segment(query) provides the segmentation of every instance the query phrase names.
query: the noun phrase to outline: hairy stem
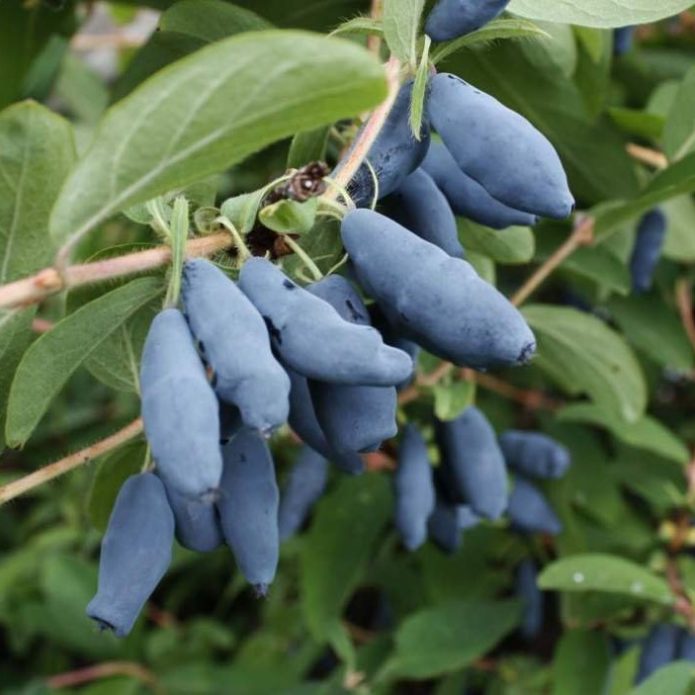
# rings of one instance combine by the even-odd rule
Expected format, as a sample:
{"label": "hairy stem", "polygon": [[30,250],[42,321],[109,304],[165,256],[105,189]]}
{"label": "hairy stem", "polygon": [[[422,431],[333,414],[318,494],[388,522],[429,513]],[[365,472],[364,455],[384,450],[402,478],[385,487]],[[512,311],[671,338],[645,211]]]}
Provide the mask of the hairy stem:
{"label": "hairy stem", "polygon": [[[369,35],[367,38],[367,47],[369,51],[378,56],[380,55],[381,47],[381,37],[374,35]],[[370,17],[375,20],[381,20],[383,15],[383,0],[372,0],[370,12]]]}
{"label": "hairy stem", "polygon": [[323,196],[331,201],[337,198],[339,187],[346,188],[355,175],[384,126],[395,101],[400,87],[400,75],[401,65],[399,60],[392,57],[386,65],[388,88],[388,95],[382,104],[373,111],[336,173],[334,179],[338,187],[333,187]]}
{"label": "hairy stem", "polygon": [[568,238],[537,270],[511,298],[511,302],[518,307],[522,305],[568,257],[580,248],[592,244],[594,239],[594,218],[587,217],[580,222]]}
{"label": "hairy stem", "polygon": [[0,487],[0,504],[3,504],[35,488],[72,470],[90,462],[102,455],[116,449],[125,443],[139,436],[143,431],[143,423],[141,418],[138,418],[114,434],[84,449],[46,466],[17,480]]}
{"label": "hairy stem", "polygon": [[[170,246],[160,246],[148,250],[90,263],[67,266],[61,274],[54,268],[45,268],[34,275],[0,287],[0,308],[17,308],[40,302],[49,296],[66,289],[151,270],[169,264],[172,256]],[[191,240],[186,245],[186,257],[210,256],[234,245],[228,232],[221,232]]]}

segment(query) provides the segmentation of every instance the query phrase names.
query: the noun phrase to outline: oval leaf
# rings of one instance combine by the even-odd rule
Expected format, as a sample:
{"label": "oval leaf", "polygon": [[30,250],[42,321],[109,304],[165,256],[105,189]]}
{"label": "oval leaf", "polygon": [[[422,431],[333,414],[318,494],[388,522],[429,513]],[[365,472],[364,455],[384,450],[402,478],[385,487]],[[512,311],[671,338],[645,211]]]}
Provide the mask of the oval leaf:
{"label": "oval leaf", "polygon": [[535,363],[567,390],[574,393],[587,393],[601,407],[630,422],[636,421],[644,412],[647,399],[647,390],[645,380],[639,364],[631,350],[622,338],[596,317],[571,308],[540,305],[530,305],[523,310],[524,315],[535,332],[538,339],[538,356]]}
{"label": "oval leaf", "polygon": [[527,18],[562,23],[575,24],[592,27],[617,27],[654,22],[669,17],[689,8],[692,4],[691,0],[661,0],[657,3],[649,0],[562,0],[513,0],[509,6],[511,12]]}
{"label": "oval leaf", "polygon": [[105,113],[90,148],[68,180],[58,200],[51,219],[51,231],[56,241],[71,243],[117,211],[222,170],[267,145],[300,130],[305,130],[362,112],[378,103],[387,94],[383,70],[375,58],[362,48],[342,40],[293,31],[251,32],[212,44],[162,70]]}
{"label": "oval leaf", "polygon": [[539,586],[543,589],[565,591],[594,591],[624,595],[668,605],[673,604],[674,598],[665,580],[655,575],[640,565],[622,558],[606,554],[584,554],[563,558],[546,567],[539,578]]}
{"label": "oval leaf", "polygon": [[51,331],[41,336],[24,355],[15,375],[10,392],[6,428],[7,441],[12,446],[19,446],[25,443],[46,411],[50,403],[77,368],[86,360],[105,339],[115,331],[132,315],[162,291],[162,281],[158,278],[141,278],[104,295],[84,306],[58,323]]}

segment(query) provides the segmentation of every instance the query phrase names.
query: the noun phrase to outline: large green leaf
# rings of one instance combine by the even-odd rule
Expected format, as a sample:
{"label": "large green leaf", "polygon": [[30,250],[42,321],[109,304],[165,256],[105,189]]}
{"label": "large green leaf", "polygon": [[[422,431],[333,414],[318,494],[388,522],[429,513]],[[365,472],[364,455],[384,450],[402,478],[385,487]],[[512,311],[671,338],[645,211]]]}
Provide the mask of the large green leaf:
{"label": "large green leaf", "polygon": [[540,305],[531,305],[523,309],[524,315],[536,334],[538,341],[538,354],[535,363],[571,393],[588,393],[597,404],[620,418],[633,422],[643,414],[647,400],[647,390],[644,377],[639,364],[634,355],[621,336],[608,327],[598,318],[571,308]]}
{"label": "large green leaf", "polygon": [[695,69],[688,72],[683,81],[669,112],[665,125],[663,136],[664,150],[671,160],[678,160],[693,150],[695,146]]}
{"label": "large green leaf", "polygon": [[491,602],[473,602],[453,601],[412,615],[401,625],[396,634],[395,654],[384,667],[383,676],[424,679],[463,668],[487,652],[518,624],[520,613],[520,605],[517,601]]}
{"label": "large green leaf", "polygon": [[221,0],[179,0],[163,14],[159,24],[159,29],[163,32],[177,32],[198,38],[205,42],[217,41],[242,32],[270,28],[270,24],[252,11]]}
{"label": "large green leaf", "polygon": [[617,438],[631,446],[649,451],[662,457],[680,463],[686,463],[689,459],[688,449],[680,439],[657,420],[645,415],[634,422],[627,422],[613,413],[607,411],[595,405],[581,403],[567,406],[558,413],[559,420],[589,424],[607,429]]}
{"label": "large green leaf", "polygon": [[317,639],[328,639],[333,633],[344,606],[361,577],[367,562],[372,555],[374,543],[388,522],[391,512],[391,496],[387,479],[378,475],[364,475],[356,478],[343,478],[335,491],[323,499],[318,506],[312,528],[305,540],[301,554],[301,583],[303,598],[303,607],[309,627]]}
{"label": "large green leaf", "polygon": [[546,567],[539,577],[539,585],[542,589],[574,592],[594,591],[619,594],[671,606],[674,601],[674,597],[666,581],[638,564],[620,557],[599,553],[569,556],[556,561]]}
{"label": "large green leaf", "polygon": [[106,294],[84,306],[58,323],[51,331],[41,336],[24,355],[15,375],[10,392],[6,430],[7,442],[14,446],[22,445],[28,439],[53,399],[76,369],[89,357],[100,344],[138,310],[149,302],[163,290],[160,278],[140,278]]}
{"label": "large green leaf", "polygon": [[[74,162],[75,155],[72,131],[69,123],[47,109],[33,102],[25,102],[8,108],[0,113],[0,284],[12,281],[36,271],[45,265],[51,257],[52,249],[47,229],[50,212],[60,189]],[[0,358],[2,365],[0,372],[0,422],[4,419],[7,395],[13,374],[22,355],[31,340],[31,322],[35,312],[35,307],[22,311],[0,313]]]}
{"label": "large green leaf", "polygon": [[690,0],[661,0],[657,3],[646,0],[513,0],[509,6],[511,12],[528,18],[561,23],[567,23],[593,27],[620,27],[628,25],[649,23],[668,17],[686,9],[691,6]]}
{"label": "large green leaf", "polygon": [[360,113],[378,103],[386,94],[385,74],[376,59],[360,47],[343,40],[319,37],[304,32],[252,32],[212,44],[162,70],[105,113],[91,146],[66,183],[51,217],[51,231],[56,241],[72,243],[117,211],[170,190],[193,182],[225,168],[274,141],[294,133]]}

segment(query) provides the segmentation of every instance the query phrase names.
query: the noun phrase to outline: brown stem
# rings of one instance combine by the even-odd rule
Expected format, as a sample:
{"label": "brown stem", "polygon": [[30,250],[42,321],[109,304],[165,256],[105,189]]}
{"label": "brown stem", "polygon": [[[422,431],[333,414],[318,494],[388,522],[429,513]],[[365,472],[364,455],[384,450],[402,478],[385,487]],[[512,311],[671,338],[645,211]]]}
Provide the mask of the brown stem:
{"label": "brown stem", "polygon": [[82,450],[44,467],[17,480],[0,487],[0,505],[27,492],[32,489],[87,463],[133,439],[142,433],[143,429],[142,418],[138,418],[114,434]]}
{"label": "brown stem", "polygon": [[94,665],[49,677],[46,681],[46,685],[52,689],[59,689],[77,686],[115,676],[130,676],[140,681],[156,692],[160,691],[155,675],[145,667],[135,662],[119,661],[113,661]]}
{"label": "brown stem", "polygon": [[659,170],[664,169],[668,167],[668,159],[663,153],[653,149],[644,147],[633,143],[627,143],[626,148],[629,155],[635,160]]}
{"label": "brown stem", "polygon": [[580,222],[568,238],[537,270],[511,298],[511,302],[517,307],[523,304],[563,262],[577,250],[583,246],[591,245],[594,240],[594,228],[595,222],[593,218],[587,217]]}
{"label": "brown stem", "polygon": [[33,332],[41,334],[49,332],[54,326],[53,322],[45,319],[39,318],[35,318],[32,322],[32,330]]}
{"label": "brown stem", "polygon": [[[384,126],[395,101],[400,85],[400,73],[401,65],[397,58],[392,57],[386,65],[386,69],[388,88],[388,95],[382,104],[374,110],[338,169],[334,178],[339,187],[346,188],[354,177],[370,150]],[[332,187],[323,197],[334,201],[340,194],[338,188]]]}
{"label": "brown stem", "polygon": [[[55,268],[45,268],[34,275],[0,287],[0,308],[12,308],[21,307],[40,302],[49,296],[66,289],[151,270],[168,264],[171,259],[171,250],[167,245],[95,262],[68,266],[61,275]],[[230,236],[226,231],[190,240],[187,244],[185,254],[189,257],[210,256],[234,245]]]}
{"label": "brown stem", "polygon": [[[377,35],[369,35],[367,38],[367,49],[378,57],[380,55],[381,47],[381,38]],[[370,15],[373,20],[380,20],[383,15],[383,0],[372,0]]]}
{"label": "brown stem", "polygon": [[538,410],[544,410],[553,411],[559,409],[563,404],[539,391],[534,390],[520,389],[500,379],[488,374],[479,373],[472,370],[463,370],[465,374],[464,378],[473,381],[479,386],[522,405],[526,408],[533,411]]}
{"label": "brown stem", "polygon": [[682,323],[693,350],[695,350],[695,318],[693,314],[692,287],[691,283],[686,279],[682,279],[677,282],[675,293],[677,305]]}

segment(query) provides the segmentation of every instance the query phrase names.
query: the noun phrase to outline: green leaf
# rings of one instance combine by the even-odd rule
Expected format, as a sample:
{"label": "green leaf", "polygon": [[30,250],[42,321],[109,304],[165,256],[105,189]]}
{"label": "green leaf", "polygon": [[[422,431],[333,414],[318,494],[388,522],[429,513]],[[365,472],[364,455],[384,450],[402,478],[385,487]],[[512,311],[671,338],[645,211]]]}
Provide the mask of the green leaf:
{"label": "green leaf", "polygon": [[571,630],[564,633],[556,648],[552,667],[553,695],[584,695],[588,693],[601,693],[605,691],[611,664],[611,649],[606,635],[600,632],[581,630]]}
{"label": "green leaf", "polygon": [[[62,185],[74,162],[75,154],[72,130],[68,122],[42,106],[32,102],[25,102],[7,108],[0,113],[0,284],[10,282],[39,270],[47,264],[53,251],[47,229],[51,209]],[[35,311],[35,307],[19,312],[0,312],[0,358],[2,362],[0,373],[0,423],[4,418],[8,391],[15,370],[32,337],[31,324]]]}
{"label": "green leaf", "polygon": [[224,39],[238,33],[270,28],[271,24],[252,11],[222,0],[181,0],[173,5],[163,14],[159,24],[160,31],[181,33],[200,39],[205,42],[212,42]]}
{"label": "green leaf", "polygon": [[519,623],[520,607],[518,601],[490,602],[473,602],[453,601],[414,614],[407,618],[397,631],[395,652],[384,668],[382,676],[424,679],[464,668],[491,649]]}
{"label": "green leaf", "polygon": [[207,46],[155,75],[122,101],[110,108],[101,121],[92,145],[69,178],[57,202],[51,220],[51,233],[58,242],[73,244],[87,232],[118,211],[220,171],[269,144],[299,130],[305,130],[365,111],[384,98],[386,86],[382,67],[367,51],[349,42],[290,31],[251,32]]}
{"label": "green leaf", "polygon": [[331,35],[353,34],[360,35],[373,35],[383,37],[384,33],[383,23],[370,17],[364,16],[359,16],[350,19],[342,23],[331,32]]}
{"label": "green leaf", "polygon": [[639,110],[620,107],[609,107],[608,113],[617,126],[626,134],[653,140],[658,139],[661,135],[665,125],[664,119],[658,115]]}
{"label": "green leaf", "polygon": [[578,422],[608,429],[617,438],[631,446],[649,451],[662,457],[680,463],[686,463],[689,459],[689,451],[683,442],[657,420],[646,415],[631,423],[595,405],[579,403],[567,406],[558,413],[559,421]]}
{"label": "green leaf", "polygon": [[421,137],[422,122],[425,105],[426,94],[430,71],[429,54],[431,43],[429,36],[425,36],[422,54],[417,69],[412,92],[409,121],[413,135],[419,141]]}
{"label": "green leaf", "polygon": [[432,53],[432,61],[435,65],[457,51],[474,46],[484,45],[493,41],[505,39],[538,38],[549,38],[549,34],[535,24],[526,20],[514,18],[503,18],[493,20],[474,32],[467,34],[456,39],[438,44],[436,48]]}
{"label": "green leaf", "polygon": [[325,158],[327,142],[330,130],[330,126],[322,126],[324,127],[298,133],[294,137],[291,144],[288,156],[287,163],[287,168],[300,168],[305,165],[317,161],[323,161]]}
{"label": "green leaf", "polygon": [[535,238],[532,230],[527,227],[511,227],[500,232],[459,217],[457,223],[461,242],[466,250],[471,250],[482,254],[501,264],[520,264],[527,263],[533,258],[535,250]]}
{"label": "green leaf", "polygon": [[570,308],[540,305],[532,305],[524,308],[523,313],[536,334],[538,341],[538,354],[535,363],[564,388],[572,393],[587,393],[600,406],[617,417],[633,422],[639,419],[644,412],[647,400],[647,390],[644,377],[639,364],[634,355],[621,336],[608,327],[598,318]]}
{"label": "green leaf", "polygon": [[111,453],[98,465],[88,498],[87,509],[92,524],[100,531],[104,531],[107,526],[109,517],[117,495],[122,485],[128,477],[139,472],[144,464],[147,451],[147,446],[144,441],[136,441],[128,444]]}
{"label": "green leaf", "polygon": [[532,19],[561,23],[576,24],[584,26],[609,28],[635,24],[644,24],[658,21],[688,8],[692,3],[688,0],[661,0],[657,3],[647,3],[642,0],[571,0],[560,2],[556,0],[513,0],[508,7],[510,12]]}
{"label": "green leaf", "polygon": [[54,398],[72,374],[94,351],[98,345],[116,330],[125,321],[163,290],[160,278],[140,278],[104,295],[84,306],[55,325],[51,331],[42,335],[26,352],[16,372],[10,391],[6,429],[7,442],[14,446],[24,445]]}
{"label": "green leaf", "polygon": [[595,232],[599,238],[618,230],[622,224],[640,216],[654,207],[677,196],[695,191],[695,153],[694,151],[655,176],[639,197],[633,200],[603,205],[594,210],[596,223]]}
{"label": "green leaf", "polygon": [[673,198],[665,203],[662,207],[668,219],[668,226],[663,251],[664,257],[681,262],[691,263],[695,261],[695,236],[692,232],[695,222],[695,203],[690,195],[684,195]]}
{"label": "green leaf", "polygon": [[292,200],[280,200],[261,209],[258,216],[261,223],[268,228],[278,233],[290,233],[303,234],[309,232],[315,224],[318,202],[318,198],[311,198],[304,202]]}
{"label": "green leaf", "polygon": [[607,305],[619,327],[630,342],[658,363],[665,367],[682,371],[687,371],[693,368],[695,354],[679,317],[655,294],[620,298],[612,298]]}
{"label": "green leaf", "polygon": [[322,499],[318,505],[312,527],[305,539],[300,555],[302,604],[308,626],[316,639],[327,639],[331,635],[346,603],[355,587],[361,578],[367,563],[372,556],[374,543],[388,523],[391,515],[391,494],[387,479],[376,474],[350,478],[342,478],[337,489]]}
{"label": "green leaf", "polygon": [[563,558],[552,563],[545,568],[539,577],[539,586],[543,589],[576,592],[596,591],[606,593],[618,594],[650,601],[665,605],[671,605],[675,599],[666,581],[638,564],[620,557],[599,553],[575,555]]}
{"label": "green leaf", "polygon": [[631,691],[630,695],[692,695],[695,684],[695,666],[690,662],[678,661],[669,664],[659,669],[637,687]]}
{"label": "green leaf", "polygon": [[425,0],[384,0],[383,7],[383,20],[384,36],[390,50],[402,63],[415,67],[417,60],[417,39]]}
{"label": "green leaf", "polygon": [[474,402],[476,390],[474,382],[465,380],[456,380],[458,381],[442,382],[437,384],[433,387],[434,403],[434,409],[436,417],[442,421],[450,421],[455,419]]}
{"label": "green leaf", "polygon": [[665,125],[663,137],[663,146],[665,154],[673,161],[679,160],[695,148],[695,69],[691,69],[686,75],[681,84],[670,110]]}

